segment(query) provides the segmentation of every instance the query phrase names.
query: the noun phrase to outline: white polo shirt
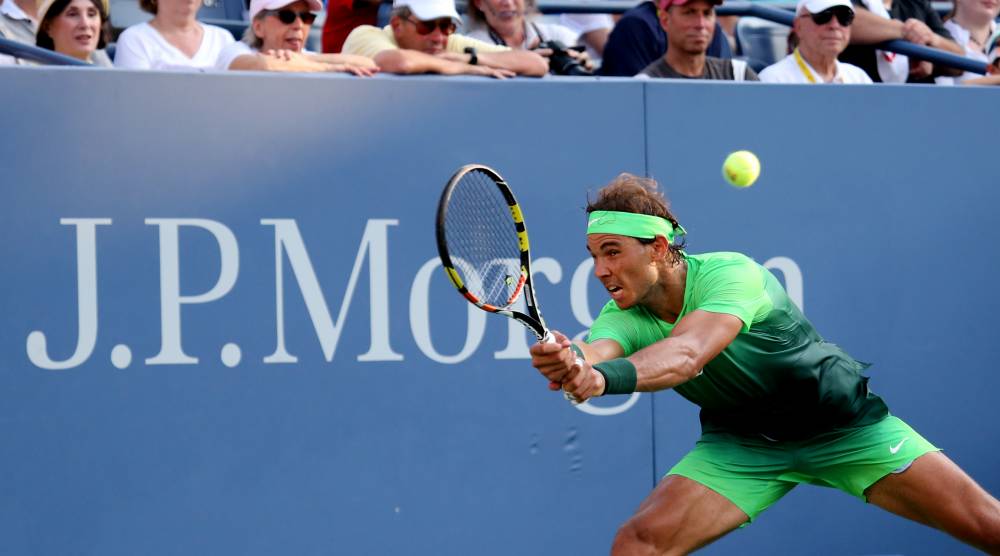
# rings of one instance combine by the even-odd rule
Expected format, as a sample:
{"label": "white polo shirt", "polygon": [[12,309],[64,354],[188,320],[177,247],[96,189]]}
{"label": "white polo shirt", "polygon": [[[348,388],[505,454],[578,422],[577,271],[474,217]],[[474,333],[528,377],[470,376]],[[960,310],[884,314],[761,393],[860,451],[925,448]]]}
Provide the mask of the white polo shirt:
{"label": "white polo shirt", "polygon": [[[759,77],[762,82],[792,84],[827,83],[820,74],[814,69],[802,58],[803,67],[800,66],[794,54],[790,54],[781,60],[767,67],[760,72]],[[828,83],[847,84],[871,84],[872,80],[865,71],[854,65],[836,61],[836,73],[833,79]],[[808,78],[811,74],[813,81]]]}

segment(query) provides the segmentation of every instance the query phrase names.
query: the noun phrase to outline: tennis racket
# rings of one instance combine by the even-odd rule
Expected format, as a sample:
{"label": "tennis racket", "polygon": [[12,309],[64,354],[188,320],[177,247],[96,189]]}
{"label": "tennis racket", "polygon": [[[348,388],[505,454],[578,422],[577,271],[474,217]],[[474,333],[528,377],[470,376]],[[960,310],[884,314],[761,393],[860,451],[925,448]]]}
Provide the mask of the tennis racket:
{"label": "tennis racket", "polygon": [[[439,202],[436,219],[436,238],[440,258],[450,281],[464,298],[482,310],[511,318],[528,328],[540,342],[555,342],[554,338],[547,327],[539,309],[531,277],[529,242],[522,211],[510,187],[496,171],[486,166],[473,164],[461,167],[447,183]],[[512,307],[522,294],[525,300],[526,312],[515,311]],[[552,390],[560,389],[559,383],[549,383]],[[577,403],[568,393],[564,393],[568,400]]]}

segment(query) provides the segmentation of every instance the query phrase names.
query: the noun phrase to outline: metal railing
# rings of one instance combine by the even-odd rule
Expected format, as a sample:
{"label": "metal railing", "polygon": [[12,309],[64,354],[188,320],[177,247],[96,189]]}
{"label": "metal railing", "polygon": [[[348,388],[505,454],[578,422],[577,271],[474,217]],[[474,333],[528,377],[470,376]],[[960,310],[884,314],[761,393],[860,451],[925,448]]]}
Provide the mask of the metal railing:
{"label": "metal railing", "polygon": [[52,65],[91,66],[91,65],[74,58],[46,49],[31,45],[3,38],[0,38],[0,54],[4,54],[25,60]]}

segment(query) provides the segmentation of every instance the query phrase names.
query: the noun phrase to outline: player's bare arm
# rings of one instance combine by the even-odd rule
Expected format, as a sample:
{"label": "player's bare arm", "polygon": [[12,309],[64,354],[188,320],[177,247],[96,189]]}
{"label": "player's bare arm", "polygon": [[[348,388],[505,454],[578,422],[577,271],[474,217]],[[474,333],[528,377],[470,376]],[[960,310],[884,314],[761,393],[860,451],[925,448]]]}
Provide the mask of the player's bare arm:
{"label": "player's bare arm", "polygon": [[[652,392],[675,387],[697,376],[705,365],[714,358],[734,340],[742,328],[742,321],[734,315],[696,310],[683,317],[677,324],[671,336],[636,352],[626,359],[636,368],[636,391]],[[595,354],[594,360],[588,357],[582,367],[570,368],[561,379],[562,388],[581,401],[596,396],[604,395],[606,386],[604,374],[592,366],[617,358],[601,356],[617,354],[610,346],[616,346],[619,354],[621,349],[616,342],[604,340],[599,347],[594,344],[586,346]]]}
{"label": "player's bare arm", "polygon": [[637,381],[636,390],[651,392],[675,387],[696,377],[707,363],[713,359],[736,338],[742,327],[742,321],[735,315],[696,310],[681,318],[670,337],[655,343],[634,353],[629,359],[635,365],[637,373]]}

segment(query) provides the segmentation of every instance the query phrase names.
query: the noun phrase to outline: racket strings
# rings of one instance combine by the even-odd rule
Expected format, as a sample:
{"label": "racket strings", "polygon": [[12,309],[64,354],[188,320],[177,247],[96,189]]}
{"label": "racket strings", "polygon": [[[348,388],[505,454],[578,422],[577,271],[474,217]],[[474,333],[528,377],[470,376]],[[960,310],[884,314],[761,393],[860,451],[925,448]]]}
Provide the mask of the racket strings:
{"label": "racket strings", "polygon": [[514,221],[508,204],[498,186],[488,174],[472,170],[460,179],[449,198],[445,223],[445,236],[450,256],[468,291],[484,303],[502,308],[510,305],[515,301],[523,283],[521,264],[521,252]]}

